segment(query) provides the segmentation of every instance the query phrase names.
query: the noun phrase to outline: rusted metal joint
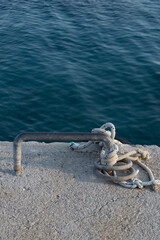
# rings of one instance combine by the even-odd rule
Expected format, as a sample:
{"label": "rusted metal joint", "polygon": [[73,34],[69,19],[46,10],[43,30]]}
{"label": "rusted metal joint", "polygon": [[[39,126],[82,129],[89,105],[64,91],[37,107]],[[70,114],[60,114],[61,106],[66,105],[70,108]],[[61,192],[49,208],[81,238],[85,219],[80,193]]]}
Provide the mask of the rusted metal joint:
{"label": "rusted metal joint", "polygon": [[61,141],[59,142],[72,141],[82,142],[91,141],[95,141],[99,142],[101,141],[105,143],[108,147],[109,151],[112,151],[113,149],[112,141],[111,138],[106,136],[106,134],[100,133],[59,133],[55,132],[51,133],[41,132],[35,132],[31,133],[24,133],[17,135],[13,143],[13,149],[14,167],[14,171],[18,173],[20,173],[22,172],[21,163],[21,157],[22,153],[21,148],[21,144],[25,141]]}

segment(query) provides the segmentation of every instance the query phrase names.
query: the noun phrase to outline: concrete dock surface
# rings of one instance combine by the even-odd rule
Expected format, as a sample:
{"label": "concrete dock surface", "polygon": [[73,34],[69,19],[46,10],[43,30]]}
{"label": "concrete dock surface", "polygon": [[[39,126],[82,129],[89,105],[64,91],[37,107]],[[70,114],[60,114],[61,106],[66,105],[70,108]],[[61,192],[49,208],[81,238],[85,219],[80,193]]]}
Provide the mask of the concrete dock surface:
{"label": "concrete dock surface", "polygon": [[[13,170],[13,142],[0,142],[0,240],[46,240],[55,239],[59,240],[63,239],[72,240],[83,239],[106,240],[110,239],[115,240],[160,240],[160,191],[154,192],[150,186],[143,189],[128,189],[124,188],[98,176],[94,167],[94,161],[99,158],[97,147],[93,146],[88,149],[77,152],[70,150],[67,143],[45,143],[31,142],[23,143],[22,148],[22,174],[16,175]],[[150,167],[154,174],[156,179],[160,179],[160,148],[157,146],[139,146],[144,150],[148,150],[151,158],[144,163]],[[145,181],[148,177],[145,171],[135,165],[140,171],[139,178]],[[133,150],[138,146],[124,145],[122,152]]]}

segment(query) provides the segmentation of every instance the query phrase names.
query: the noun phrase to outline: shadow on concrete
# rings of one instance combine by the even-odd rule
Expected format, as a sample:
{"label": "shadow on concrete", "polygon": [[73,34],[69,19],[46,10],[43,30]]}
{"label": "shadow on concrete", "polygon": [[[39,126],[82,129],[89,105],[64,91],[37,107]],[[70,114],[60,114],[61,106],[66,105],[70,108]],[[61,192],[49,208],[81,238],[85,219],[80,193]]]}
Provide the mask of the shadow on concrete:
{"label": "shadow on concrete", "polygon": [[[32,142],[22,143],[22,175],[24,172],[26,167],[48,169],[53,169],[53,175],[54,171],[58,171],[62,173],[69,174],[71,178],[75,178],[77,180],[81,182],[92,182],[105,183],[115,185],[115,184],[107,179],[102,177],[97,174],[97,171],[94,166],[94,161],[99,159],[100,149],[98,144],[94,144],[88,148],[82,151],[73,151],[69,148],[69,144],[65,143],[50,143],[48,144],[44,143]],[[0,172],[4,174],[10,174],[14,176],[16,175],[13,169],[13,165],[6,167],[0,168]],[[13,161],[12,151],[10,151],[9,154],[3,154],[3,163],[5,160],[9,162]],[[147,175],[142,169],[140,172],[140,179],[141,177],[145,180],[147,180]],[[2,157],[0,160],[1,161]]]}

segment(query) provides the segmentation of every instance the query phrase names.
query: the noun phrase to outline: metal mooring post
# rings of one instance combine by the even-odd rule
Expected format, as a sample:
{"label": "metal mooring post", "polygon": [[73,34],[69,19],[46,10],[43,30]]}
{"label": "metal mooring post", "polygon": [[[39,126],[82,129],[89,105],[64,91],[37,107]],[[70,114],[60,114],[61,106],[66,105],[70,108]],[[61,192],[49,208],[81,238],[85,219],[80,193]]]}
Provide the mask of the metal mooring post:
{"label": "metal mooring post", "polygon": [[33,133],[23,133],[18,135],[15,139],[13,143],[13,149],[14,167],[14,171],[19,173],[22,171],[21,166],[21,146],[22,142],[27,141],[62,141],[60,142],[69,141],[75,141],[79,142],[94,141],[100,141],[104,142],[107,146],[109,150],[109,151],[113,151],[113,145],[111,141],[111,138],[102,133],[55,133],[35,132]]}

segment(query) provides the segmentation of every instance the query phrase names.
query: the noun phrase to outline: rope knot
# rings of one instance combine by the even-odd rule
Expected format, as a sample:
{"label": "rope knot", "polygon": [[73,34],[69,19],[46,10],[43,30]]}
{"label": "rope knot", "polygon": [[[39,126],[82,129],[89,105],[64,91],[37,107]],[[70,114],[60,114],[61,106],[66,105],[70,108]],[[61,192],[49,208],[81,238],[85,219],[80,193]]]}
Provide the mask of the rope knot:
{"label": "rope knot", "polygon": [[132,184],[135,185],[137,186],[135,187],[142,189],[143,187],[143,182],[139,179],[135,178],[131,180]]}
{"label": "rope knot", "polygon": [[158,191],[160,187],[160,180],[154,180],[152,181],[153,185],[153,189],[155,192],[159,192]]}
{"label": "rope knot", "polygon": [[142,150],[139,148],[137,148],[137,153],[139,153],[141,157],[141,158],[146,159],[148,160],[149,158],[149,152],[147,151]]}
{"label": "rope knot", "polygon": [[[124,187],[132,189],[137,188],[142,189],[143,187],[152,185],[154,190],[157,191],[160,186],[160,180],[155,180],[152,172],[149,167],[142,163],[141,159],[149,159],[149,152],[142,150],[138,148],[132,151],[120,155],[119,150],[119,141],[114,139],[116,134],[115,127],[112,123],[106,123],[99,128],[94,128],[91,133],[102,133],[106,135],[105,139],[101,142],[98,143],[101,148],[100,155],[100,159],[95,161],[95,166],[100,174],[118,184]],[[139,171],[134,169],[133,164],[135,162],[141,167],[148,173],[149,177],[149,181],[143,182],[139,179],[136,178]],[[86,143],[80,143],[82,144],[71,142],[69,147],[73,150],[80,150],[84,149],[89,146],[94,142],[90,141]],[[117,175],[118,171],[123,171],[124,175]],[[105,129],[110,128],[110,131]],[[130,171],[126,173],[126,170]]]}

